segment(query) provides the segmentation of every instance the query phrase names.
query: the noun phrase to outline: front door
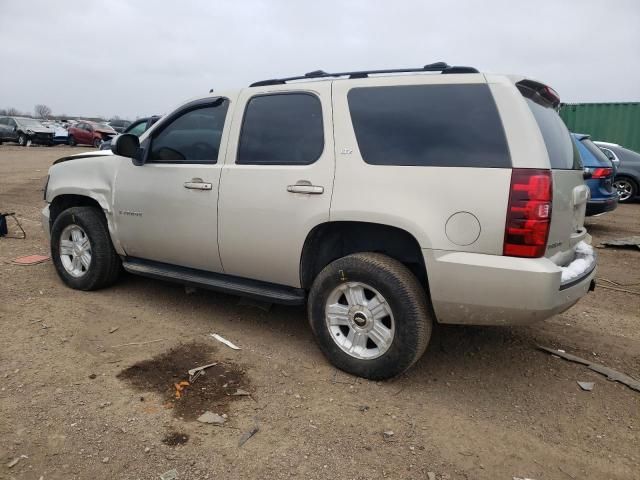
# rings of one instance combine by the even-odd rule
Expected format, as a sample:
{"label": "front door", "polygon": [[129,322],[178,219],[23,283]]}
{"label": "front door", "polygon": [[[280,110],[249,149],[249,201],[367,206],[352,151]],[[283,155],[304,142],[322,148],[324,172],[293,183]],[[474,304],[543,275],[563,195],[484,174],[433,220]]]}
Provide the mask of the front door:
{"label": "front door", "polygon": [[222,98],[211,98],[190,103],[167,117],[143,141],[142,146],[145,150],[145,163],[141,166],[134,166],[130,159],[122,159],[115,183],[114,216],[118,236],[124,249],[129,256],[215,272],[222,272],[217,240],[217,207],[220,170],[224,157],[224,147],[228,133],[225,121],[230,101]]}
{"label": "front door", "polygon": [[225,273],[296,287],[300,286],[300,258],[305,239],[314,226],[328,221],[333,184],[334,162],[332,123],[331,82],[316,82],[307,84],[305,91],[288,91],[288,85],[247,88],[241,93],[235,113],[227,159],[222,173],[220,197],[220,251]]}

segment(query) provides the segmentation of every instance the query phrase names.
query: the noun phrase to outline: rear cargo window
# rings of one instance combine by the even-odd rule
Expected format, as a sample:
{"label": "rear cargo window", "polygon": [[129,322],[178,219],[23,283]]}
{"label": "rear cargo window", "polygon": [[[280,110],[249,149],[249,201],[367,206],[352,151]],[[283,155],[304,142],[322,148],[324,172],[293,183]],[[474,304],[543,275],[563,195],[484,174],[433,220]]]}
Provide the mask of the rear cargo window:
{"label": "rear cargo window", "polygon": [[609,165],[610,161],[603,151],[599,148],[587,137],[583,138],[581,142],[594,157],[602,163]]}
{"label": "rear cargo window", "polygon": [[579,153],[576,147],[573,143],[568,130],[563,121],[553,108],[540,105],[529,98],[525,98],[527,103],[534,116],[539,127],[546,146],[550,161],[550,165],[552,169],[582,169]]}
{"label": "rear cargo window", "polygon": [[461,85],[419,85],[355,88],[348,93],[348,101],[355,134],[362,157],[366,163],[377,165],[439,166],[462,167],[488,167],[507,168],[511,166],[510,157],[502,124],[493,98],[487,85],[481,84],[465,84]]}

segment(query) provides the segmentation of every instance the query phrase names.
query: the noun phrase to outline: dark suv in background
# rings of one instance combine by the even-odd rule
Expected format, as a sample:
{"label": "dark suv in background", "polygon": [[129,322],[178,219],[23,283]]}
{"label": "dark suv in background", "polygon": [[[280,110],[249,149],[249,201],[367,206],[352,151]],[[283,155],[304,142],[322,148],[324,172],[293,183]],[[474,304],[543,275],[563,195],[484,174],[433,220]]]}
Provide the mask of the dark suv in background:
{"label": "dark suv in background", "polygon": [[623,203],[632,201],[640,196],[640,153],[629,149],[614,143],[596,141],[595,143],[607,156],[614,163],[616,170],[614,184],[619,196],[619,201]]}
{"label": "dark suv in background", "polygon": [[586,215],[589,216],[599,215],[613,210],[617,207],[618,199],[618,195],[616,190],[613,185],[615,170],[613,163],[591,140],[589,135],[576,133],[572,133],[572,136],[579,152],[583,166],[585,183],[589,188],[591,193],[590,198],[587,204]]}

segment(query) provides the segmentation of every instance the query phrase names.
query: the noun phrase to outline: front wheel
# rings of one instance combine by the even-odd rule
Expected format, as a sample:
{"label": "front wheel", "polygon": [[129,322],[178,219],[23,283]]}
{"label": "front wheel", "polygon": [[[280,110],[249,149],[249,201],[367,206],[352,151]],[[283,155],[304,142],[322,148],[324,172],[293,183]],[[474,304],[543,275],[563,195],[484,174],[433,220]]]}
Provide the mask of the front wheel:
{"label": "front wheel", "polygon": [[631,179],[624,177],[620,177],[615,179],[614,184],[614,188],[617,190],[619,201],[623,203],[632,200],[638,193],[638,188],[636,184]]}
{"label": "front wheel", "polygon": [[76,140],[75,139],[72,135],[69,135],[68,138],[68,145],[71,146],[76,146],[77,144]]}
{"label": "front wheel", "polygon": [[26,146],[28,141],[26,136],[24,134],[20,134],[18,137],[18,145],[21,146]]}
{"label": "front wheel", "polygon": [[391,378],[410,368],[423,354],[429,342],[432,329],[432,322],[427,303],[426,293],[410,270],[398,261],[382,254],[372,253],[357,253],[336,260],[323,269],[314,281],[309,295],[308,310],[310,324],[319,346],[330,362],[338,368],[352,374],[374,380]]}
{"label": "front wheel", "polygon": [[93,146],[96,148],[100,148],[101,143],[102,145],[102,140],[98,138],[95,138],[93,141]]}
{"label": "front wheel", "polygon": [[72,288],[80,290],[95,290],[111,285],[117,279],[121,266],[121,261],[114,249],[109,235],[107,223],[102,213],[97,208],[87,207],[72,207],[62,212],[56,219],[51,230],[51,256],[58,274],[65,283]]}

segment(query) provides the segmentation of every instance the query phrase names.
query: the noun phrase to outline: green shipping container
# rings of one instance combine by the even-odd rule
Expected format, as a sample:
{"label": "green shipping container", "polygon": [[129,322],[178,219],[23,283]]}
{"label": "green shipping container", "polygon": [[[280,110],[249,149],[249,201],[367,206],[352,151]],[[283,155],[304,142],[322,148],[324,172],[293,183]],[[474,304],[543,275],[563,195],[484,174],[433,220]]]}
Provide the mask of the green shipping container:
{"label": "green shipping container", "polygon": [[593,103],[561,104],[560,115],[571,132],[589,134],[593,140],[605,141],[619,144],[627,148],[640,152],[640,102],[628,102],[624,103]]}

